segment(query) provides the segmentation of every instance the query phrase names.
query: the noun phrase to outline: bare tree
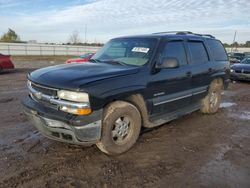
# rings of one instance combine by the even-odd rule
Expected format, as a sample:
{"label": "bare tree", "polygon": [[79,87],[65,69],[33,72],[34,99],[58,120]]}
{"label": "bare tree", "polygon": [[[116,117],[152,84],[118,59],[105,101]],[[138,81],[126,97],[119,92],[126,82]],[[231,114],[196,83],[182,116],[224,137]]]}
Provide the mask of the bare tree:
{"label": "bare tree", "polygon": [[73,31],[71,35],[70,34],[69,42],[73,44],[76,44],[81,42],[80,39],[80,37],[78,31],[74,30],[76,31]]}

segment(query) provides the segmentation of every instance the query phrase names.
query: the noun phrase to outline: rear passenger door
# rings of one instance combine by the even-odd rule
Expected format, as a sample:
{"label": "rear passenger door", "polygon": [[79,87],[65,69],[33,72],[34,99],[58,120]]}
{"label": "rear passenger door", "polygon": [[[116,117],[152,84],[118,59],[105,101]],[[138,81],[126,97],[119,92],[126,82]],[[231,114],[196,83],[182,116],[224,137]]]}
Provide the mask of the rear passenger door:
{"label": "rear passenger door", "polygon": [[198,102],[201,98],[203,98],[206,93],[209,83],[210,85],[211,79],[211,75],[213,72],[212,65],[209,58],[208,52],[205,46],[203,41],[197,40],[191,40],[187,41],[187,46],[189,50],[189,63],[192,77],[191,80],[191,85],[193,97],[192,98],[192,103]]}
{"label": "rear passenger door", "polygon": [[179,67],[175,68],[163,68],[159,70],[156,74],[153,74],[148,85],[148,90],[151,94],[153,106],[152,114],[163,114],[172,112],[182,108],[190,104],[191,100],[191,89],[190,91],[191,78],[189,74],[189,67],[187,63],[187,58],[185,48],[183,41],[165,41],[162,46],[160,53],[159,59],[163,57],[166,58],[174,58],[178,59],[179,63]]}

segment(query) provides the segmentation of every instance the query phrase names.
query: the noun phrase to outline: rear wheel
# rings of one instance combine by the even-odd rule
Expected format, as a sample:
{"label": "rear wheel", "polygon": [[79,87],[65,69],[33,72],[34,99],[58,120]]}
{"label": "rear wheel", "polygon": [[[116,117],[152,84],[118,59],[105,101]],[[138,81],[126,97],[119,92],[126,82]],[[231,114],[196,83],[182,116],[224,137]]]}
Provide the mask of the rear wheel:
{"label": "rear wheel", "polygon": [[127,102],[121,101],[116,101],[107,106],[104,111],[102,134],[100,142],[96,144],[99,149],[105,153],[111,155],[115,155],[120,154],[127,151],[133,146],[137,139],[138,139],[141,127],[141,116],[139,112],[135,106]]}
{"label": "rear wheel", "polygon": [[212,114],[217,112],[219,108],[221,100],[221,95],[223,88],[223,83],[221,79],[216,79],[210,84],[208,93],[206,97],[202,100],[201,112],[204,113],[208,114]]}

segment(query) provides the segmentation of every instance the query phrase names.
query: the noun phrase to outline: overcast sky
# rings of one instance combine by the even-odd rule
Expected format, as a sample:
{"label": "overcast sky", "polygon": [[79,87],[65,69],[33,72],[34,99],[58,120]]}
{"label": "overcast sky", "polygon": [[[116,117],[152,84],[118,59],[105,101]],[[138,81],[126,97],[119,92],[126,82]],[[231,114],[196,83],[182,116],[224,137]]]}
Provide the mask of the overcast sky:
{"label": "overcast sky", "polygon": [[163,31],[184,30],[201,33],[208,33],[214,35],[223,42],[232,43],[235,30],[237,30],[237,35],[236,40],[241,43],[250,40],[250,0],[70,0],[0,0],[0,34],[2,34],[10,28],[16,31],[20,36],[22,40],[36,40],[39,42],[57,42],[61,43],[69,41],[69,36],[74,30],[78,31],[83,42],[85,39],[85,30],[87,27],[87,40],[90,42],[106,42],[108,39],[119,36],[135,34],[144,34]]}

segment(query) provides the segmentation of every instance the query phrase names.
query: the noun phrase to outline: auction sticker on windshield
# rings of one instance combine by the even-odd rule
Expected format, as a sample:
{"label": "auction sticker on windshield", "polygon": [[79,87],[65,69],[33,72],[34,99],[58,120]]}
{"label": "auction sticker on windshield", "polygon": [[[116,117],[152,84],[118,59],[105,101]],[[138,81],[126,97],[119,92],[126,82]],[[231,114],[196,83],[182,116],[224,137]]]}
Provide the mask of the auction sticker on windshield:
{"label": "auction sticker on windshield", "polygon": [[147,53],[149,50],[149,48],[141,47],[134,47],[132,50],[132,52],[136,52]]}

